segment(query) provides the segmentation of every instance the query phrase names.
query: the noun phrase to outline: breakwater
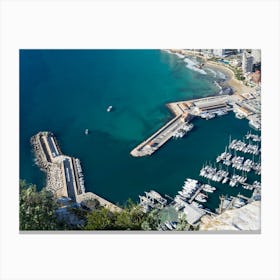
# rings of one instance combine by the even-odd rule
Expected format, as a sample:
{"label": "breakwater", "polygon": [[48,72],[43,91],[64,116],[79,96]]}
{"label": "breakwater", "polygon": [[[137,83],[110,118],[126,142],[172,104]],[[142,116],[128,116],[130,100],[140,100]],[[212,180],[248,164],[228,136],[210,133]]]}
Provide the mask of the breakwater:
{"label": "breakwater", "polygon": [[230,95],[223,95],[221,96],[209,97],[185,101],[179,102],[168,103],[167,106],[175,115],[175,117],[162,127],[146,140],[141,143],[132,150],[130,154],[135,157],[140,157],[153,154],[156,151],[162,146],[170,139],[175,136],[183,129],[185,125],[190,125],[188,122],[196,116],[208,119],[215,114],[220,115],[224,114],[228,111],[233,109],[229,106],[231,99]]}
{"label": "breakwater", "polygon": [[62,153],[55,137],[52,132],[40,132],[31,137],[31,144],[35,153],[37,165],[47,174],[46,189],[52,192],[56,198],[63,197],[69,197],[72,201],[80,203],[84,200],[90,200],[95,199],[99,201],[100,205],[105,207],[112,211],[121,211],[121,208],[93,193],[85,191],[84,181],[81,164],[79,159],[62,154]]}

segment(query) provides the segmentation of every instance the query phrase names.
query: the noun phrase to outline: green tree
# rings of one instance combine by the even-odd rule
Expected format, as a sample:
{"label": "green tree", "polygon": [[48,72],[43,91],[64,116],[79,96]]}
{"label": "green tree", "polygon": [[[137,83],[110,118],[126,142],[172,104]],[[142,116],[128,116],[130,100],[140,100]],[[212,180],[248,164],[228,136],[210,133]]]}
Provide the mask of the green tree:
{"label": "green tree", "polygon": [[83,228],[86,230],[107,230],[114,229],[114,227],[115,215],[107,209],[105,208],[100,208],[102,209],[93,211],[87,215],[87,222],[85,227]]}
{"label": "green tree", "polygon": [[20,180],[20,209],[19,214],[20,230],[52,230],[63,229],[64,225],[56,220],[55,210],[57,209],[57,205],[53,198],[52,194],[43,188],[40,192],[38,192],[35,185],[31,185],[27,184],[24,180]]}
{"label": "green tree", "polygon": [[183,214],[179,216],[179,218],[176,229],[178,231],[185,231],[190,229],[190,225],[187,222],[186,218],[186,214]]}
{"label": "green tree", "polygon": [[153,210],[147,214],[146,214],[144,219],[143,220],[141,227],[144,230],[157,230],[159,226],[160,222],[159,210],[155,209]]}
{"label": "green tree", "polygon": [[129,207],[117,214],[115,225],[116,229],[123,230],[141,230],[141,225],[143,221],[145,215],[144,214],[139,208],[140,207],[136,206],[132,208]]}

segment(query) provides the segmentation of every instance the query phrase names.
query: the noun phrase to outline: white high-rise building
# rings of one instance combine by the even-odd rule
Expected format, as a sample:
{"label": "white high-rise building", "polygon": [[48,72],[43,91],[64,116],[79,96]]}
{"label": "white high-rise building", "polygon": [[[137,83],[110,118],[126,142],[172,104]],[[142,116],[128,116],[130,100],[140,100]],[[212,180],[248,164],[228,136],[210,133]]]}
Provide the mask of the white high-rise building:
{"label": "white high-rise building", "polygon": [[231,55],[236,53],[238,51],[235,49],[213,49],[213,55],[219,57],[223,57]]}
{"label": "white high-rise building", "polygon": [[243,54],[242,63],[242,67],[243,73],[252,72],[253,70],[254,57],[249,54],[248,53],[244,51]]}
{"label": "white high-rise building", "polygon": [[213,54],[214,56],[223,57],[225,55],[225,51],[227,50],[223,49],[213,49]]}
{"label": "white high-rise building", "polygon": [[252,49],[252,52],[251,53],[254,59],[254,64],[260,63],[261,61],[261,50],[259,49]]}

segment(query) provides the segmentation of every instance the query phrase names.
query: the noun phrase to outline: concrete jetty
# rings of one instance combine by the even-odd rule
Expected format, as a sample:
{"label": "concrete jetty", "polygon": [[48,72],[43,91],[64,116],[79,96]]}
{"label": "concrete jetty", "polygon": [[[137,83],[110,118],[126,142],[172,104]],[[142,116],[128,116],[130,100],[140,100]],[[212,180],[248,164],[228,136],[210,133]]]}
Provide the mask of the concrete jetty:
{"label": "concrete jetty", "polygon": [[99,201],[100,205],[108,209],[112,212],[118,212],[122,211],[122,209],[114,204],[103,198],[99,196],[98,195],[91,192],[85,192],[85,193],[78,195],[77,198],[76,198],[79,203],[86,200],[95,200],[95,199]]}
{"label": "concrete jetty", "polygon": [[147,155],[150,155],[158,149],[171,138],[174,132],[181,127],[185,123],[185,119],[180,115],[174,118],[166,124],[146,140],[139,145],[134,149],[132,150],[130,154],[135,157],[139,157]]}
{"label": "concrete jetty", "polygon": [[194,117],[198,117],[205,113],[212,114],[223,110],[225,113],[233,108],[229,105],[231,101],[231,97],[228,95],[220,95],[184,101],[169,103],[166,106],[171,110],[175,117],[167,123],[147,139],[134,148],[130,153],[133,157],[140,157],[150,155],[156,151],[168,141],[173,136],[175,132],[179,130]]}
{"label": "concrete jetty", "polygon": [[121,208],[93,193],[89,192],[85,192],[83,176],[80,162],[78,159],[62,154],[61,150],[55,137],[51,132],[40,132],[31,137],[31,143],[33,147],[38,165],[47,175],[46,189],[52,192],[56,198],[63,197],[69,197],[72,201],[80,203],[84,200],[88,200],[95,199],[99,201],[100,205],[105,207],[112,211],[121,211]]}

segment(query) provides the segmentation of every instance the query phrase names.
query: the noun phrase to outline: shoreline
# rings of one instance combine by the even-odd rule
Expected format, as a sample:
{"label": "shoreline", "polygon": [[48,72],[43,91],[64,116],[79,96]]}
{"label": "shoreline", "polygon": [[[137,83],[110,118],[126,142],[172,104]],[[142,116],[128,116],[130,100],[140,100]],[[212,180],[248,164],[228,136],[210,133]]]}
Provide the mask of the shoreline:
{"label": "shoreline", "polygon": [[218,70],[224,73],[227,77],[226,81],[227,85],[231,87],[233,90],[234,94],[240,95],[240,94],[248,92],[252,90],[251,88],[244,85],[243,83],[236,79],[234,72],[230,69],[223,65],[222,64],[210,61],[205,61],[205,66],[206,66],[213,69],[214,70]]}
{"label": "shoreline", "polygon": [[205,64],[203,68],[202,69],[206,66],[214,70],[218,70],[225,74],[227,78],[225,82],[228,86],[232,88],[233,92],[233,95],[239,95],[243,93],[246,93],[252,90],[251,88],[244,85],[241,81],[237,80],[233,71],[220,63],[212,61],[207,60],[206,58],[194,52],[192,52],[184,50],[180,50],[180,49],[176,50],[170,49],[172,50],[163,50],[168,53],[176,55],[180,58],[180,56],[188,58],[189,57],[196,57],[203,60],[204,64]]}

